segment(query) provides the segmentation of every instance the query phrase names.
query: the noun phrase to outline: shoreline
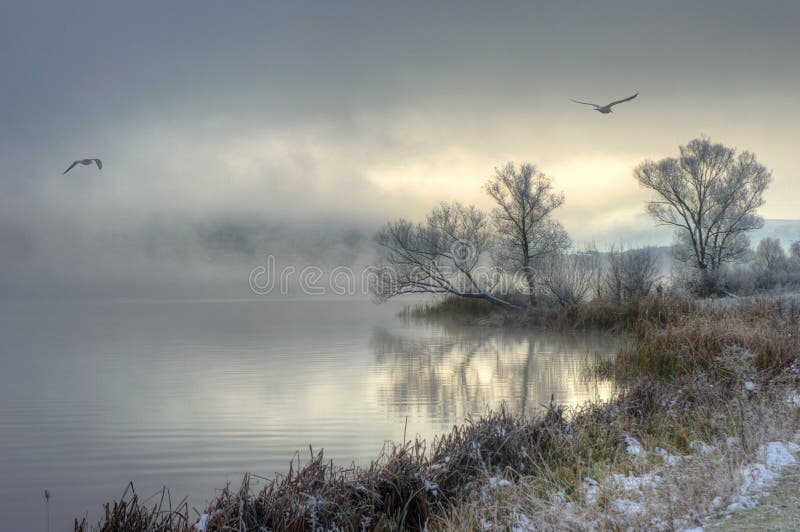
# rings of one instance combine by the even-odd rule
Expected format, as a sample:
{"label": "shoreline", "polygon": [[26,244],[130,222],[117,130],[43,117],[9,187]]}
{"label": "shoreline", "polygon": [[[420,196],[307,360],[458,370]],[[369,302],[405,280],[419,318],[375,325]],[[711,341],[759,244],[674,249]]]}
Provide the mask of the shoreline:
{"label": "shoreline", "polygon": [[[711,500],[734,496],[736,481],[729,481],[727,495],[714,492],[697,469],[684,464],[725,465],[750,463],[762,445],[789,440],[799,426],[797,405],[787,398],[797,393],[798,320],[794,309],[768,300],[748,301],[724,308],[703,309],[693,300],[649,298],[638,303],[636,315],[628,308],[603,319],[629,329],[634,339],[604,371],[637,375],[613,400],[570,409],[552,405],[539,414],[522,419],[501,409],[470,420],[430,442],[414,441],[390,449],[366,468],[339,468],[326,461],[322,453],[254,493],[246,474],[241,490],[224,489],[204,510],[206,531],[225,527],[303,530],[316,527],[349,529],[455,529],[476,526],[528,528],[532,521],[552,525],[585,522],[589,513],[606,520],[595,524],[614,526],[644,526],[663,529],[701,525],[700,517],[712,510]],[[668,476],[674,467],[698,474],[693,481],[697,494],[688,505],[676,500],[668,510],[649,503],[645,493],[612,497],[635,479]],[[130,500],[108,504],[105,523],[135,521],[164,530],[198,530],[188,508],[171,512],[154,511]],[[717,448],[715,462],[694,452],[700,448]],[[104,529],[84,521],[76,523],[75,530]],[[693,478],[685,471],[679,475],[684,485]],[[571,507],[572,517],[556,509]]]}

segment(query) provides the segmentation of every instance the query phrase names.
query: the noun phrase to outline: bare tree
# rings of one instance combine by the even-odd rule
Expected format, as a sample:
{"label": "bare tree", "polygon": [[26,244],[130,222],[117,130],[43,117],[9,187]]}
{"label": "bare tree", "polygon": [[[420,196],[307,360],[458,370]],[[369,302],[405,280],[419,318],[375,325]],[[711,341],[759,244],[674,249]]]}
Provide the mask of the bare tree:
{"label": "bare tree", "polygon": [[472,206],[466,207],[459,203],[447,203],[443,202],[428,215],[425,223],[415,224],[403,219],[389,223],[377,234],[377,242],[384,250],[384,260],[376,269],[376,275],[371,276],[370,289],[378,299],[387,300],[397,295],[413,293],[453,294],[461,297],[483,299],[507,308],[514,308],[512,304],[492,294],[496,281],[476,274],[476,269],[486,249],[491,231],[485,214]]}
{"label": "bare tree", "polygon": [[764,203],[763,194],[771,180],[771,172],[757,161],[753,154],[744,152],[736,156],[735,149],[712,143],[708,138],[698,138],[679,148],[679,158],[666,158],[657,162],[647,161],[637,167],[633,173],[640,184],[656,193],[656,198],[647,204],[648,211],[659,225],[670,225],[676,227],[677,242],[675,248],[677,258],[691,263],[707,277],[707,272],[715,272],[724,263],[740,258],[749,248],[747,233],[762,226],[764,220],[755,212]]}
{"label": "bare tree", "polygon": [[795,241],[790,245],[789,250],[789,259],[793,262],[800,263],[800,241]]}
{"label": "bare tree", "polygon": [[800,241],[795,241],[790,244],[787,260],[787,271],[788,269],[790,283],[795,286],[800,285]]}
{"label": "bare tree", "polygon": [[625,251],[623,247],[618,250],[612,247],[609,253],[609,263],[602,280],[603,290],[613,302],[620,304],[624,300],[649,294],[659,275],[659,270],[656,259],[651,248],[642,248]]}
{"label": "bare tree", "polygon": [[779,272],[786,269],[788,262],[788,257],[779,240],[774,238],[765,237],[759,241],[754,256],[754,262],[760,267],[773,273]]}
{"label": "bare tree", "polygon": [[570,305],[582,302],[597,284],[599,271],[599,256],[596,250],[590,249],[575,253],[567,253],[563,252],[553,253],[541,259],[540,282],[551,296],[562,306]]}
{"label": "bare tree", "polygon": [[493,218],[497,234],[497,244],[493,252],[495,263],[504,270],[524,275],[530,306],[536,305],[534,266],[544,257],[568,248],[571,241],[561,224],[549,217],[552,212],[564,203],[564,195],[552,193],[552,181],[533,165],[525,163],[517,167],[512,161],[503,167],[495,169],[495,173],[485,185],[485,190],[498,205],[493,211]]}

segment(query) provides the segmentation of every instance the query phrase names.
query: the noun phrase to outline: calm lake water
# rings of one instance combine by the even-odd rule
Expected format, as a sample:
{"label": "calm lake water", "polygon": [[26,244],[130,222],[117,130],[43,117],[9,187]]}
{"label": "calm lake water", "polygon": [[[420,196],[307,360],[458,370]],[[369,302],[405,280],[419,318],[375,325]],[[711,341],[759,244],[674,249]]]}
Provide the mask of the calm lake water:
{"label": "calm lake water", "polygon": [[131,480],[142,497],[154,494],[167,485],[175,502],[188,495],[190,506],[199,508],[228,482],[238,485],[245,470],[268,478],[284,471],[297,451],[304,462],[311,444],[339,464],[364,463],[376,457],[385,442],[402,440],[407,418],[407,434],[432,437],[473,414],[506,402],[513,411],[532,411],[551,399],[566,405],[607,398],[614,392],[613,382],[586,379],[586,372],[599,358],[614,354],[618,341],[608,336],[462,327],[406,320],[396,317],[402,303],[379,305],[360,300],[308,299],[274,301],[140,301],[3,303],[0,309],[0,508],[0,529],[45,529],[44,488],[51,492],[52,530],[68,530],[75,515],[99,516],[102,503],[120,494]]}

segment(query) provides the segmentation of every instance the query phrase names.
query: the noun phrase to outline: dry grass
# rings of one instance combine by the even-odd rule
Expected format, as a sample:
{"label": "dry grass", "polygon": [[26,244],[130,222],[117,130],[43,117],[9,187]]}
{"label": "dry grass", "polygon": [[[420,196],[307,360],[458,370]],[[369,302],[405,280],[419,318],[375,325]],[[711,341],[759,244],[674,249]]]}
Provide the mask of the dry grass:
{"label": "dry grass", "polygon": [[[800,411],[785,398],[797,389],[797,375],[789,372],[756,393],[741,387],[731,387],[729,391],[718,391],[698,373],[674,388],[672,394],[662,395],[663,388],[648,395],[641,389],[617,404],[620,408],[593,412],[595,423],[583,418],[575,429],[575,441],[565,443],[564,453],[574,455],[572,468],[542,468],[534,474],[525,476],[503,489],[474,489],[443,518],[438,519],[433,528],[441,530],[487,529],[491,530],[526,529],[535,524],[535,530],[676,530],[700,524],[702,516],[720,514],[737,494],[742,483],[742,466],[758,459],[756,450],[767,441],[791,440],[800,423]],[[631,435],[641,441],[649,453],[646,459],[624,452],[611,453],[607,438],[615,433]],[[646,480],[641,489],[627,490],[618,475]],[[743,369],[741,354],[730,354],[718,363]],[[707,452],[691,451],[689,442],[702,441],[710,445]],[[677,464],[667,463],[654,449],[663,447]],[[736,375],[740,382],[752,378],[751,368]],[[587,459],[594,454],[594,463]]]}
{"label": "dry grass", "polygon": [[727,307],[699,307],[694,310],[665,321],[641,321],[636,330],[635,341],[621,351],[613,362],[604,369],[622,378],[643,374],[651,374],[668,379],[700,369],[706,371],[720,371],[719,380],[724,381],[729,377],[725,368],[715,364],[715,360],[722,356],[732,347],[743,349],[753,354],[755,368],[769,375],[775,375],[790,365],[800,352],[800,333],[797,310],[781,301],[754,300]]}
{"label": "dry grass", "polygon": [[[634,341],[607,370],[630,376],[629,385],[611,401],[568,410],[553,405],[534,417],[515,417],[503,409],[468,421],[433,441],[428,449],[423,441],[408,442],[388,449],[367,467],[341,468],[324,459],[322,452],[314,453],[306,465],[293,464],[288,473],[257,490],[247,475],[238,490],[224,489],[208,507],[207,530],[370,530],[473,529],[489,523],[501,528],[524,524],[523,515],[534,519],[542,529],[584,528],[590,524],[603,528],[667,528],[711,510],[713,497],[728,497],[736,484],[735,465],[747,460],[759,443],[798,426],[797,411],[786,405],[785,395],[798,387],[797,357],[800,353],[796,310],[776,302],[754,301],[723,309],[678,298],[646,298],[617,309],[613,315],[601,305],[572,310],[544,320],[575,320],[572,325],[604,323],[607,327],[633,331]],[[658,446],[678,455],[688,454],[692,440],[718,443],[732,437],[739,443],[723,452],[685,461],[665,475],[652,494],[643,495],[636,503],[645,508],[644,517],[627,517],[613,506],[616,495],[609,475],[646,472],[660,464],[638,459],[626,452],[626,438],[634,438],[650,451]],[[106,514],[96,530],[191,530],[185,506],[178,511],[149,508],[128,492],[122,500],[106,506]],[[587,502],[585,478],[598,482],[599,500]],[[507,479],[512,485],[498,488],[496,478]],[[85,519],[75,530],[89,530]],[[687,493],[679,499],[670,494]]]}
{"label": "dry grass", "polygon": [[90,526],[86,517],[75,520],[74,527],[75,532],[87,532],[92,529],[101,532],[134,532],[141,531],[168,532],[178,530],[190,530],[190,522],[188,504],[183,500],[173,509],[169,492],[164,488],[160,495],[159,502],[151,505],[142,502],[130,483],[119,499],[104,505],[104,516],[96,526]]}
{"label": "dry grass", "polygon": [[409,318],[430,318],[434,317],[441,318],[453,317],[458,318],[468,318],[485,317],[495,313],[504,313],[494,305],[487,301],[478,299],[471,299],[452,296],[446,296],[433,303],[429,303],[410,305],[405,306],[400,313],[400,317]]}
{"label": "dry grass", "polygon": [[[645,305],[635,321],[626,323],[634,339],[604,370],[628,377],[630,384],[616,399],[604,405],[589,405],[572,413],[570,437],[561,442],[560,455],[543,461],[537,470],[505,489],[474,491],[437,523],[439,529],[456,530],[482,528],[503,529],[535,523],[538,530],[625,529],[677,529],[699,522],[699,516],[712,513],[725,506],[742,482],[739,466],[752,460],[758,446],[769,440],[790,439],[800,424],[798,407],[785,399],[798,391],[800,346],[797,306],[781,301],[752,300],[730,305],[693,305],[675,301],[664,307]],[[611,481],[613,474],[645,474],[658,474],[657,484],[639,494],[620,493],[619,483]],[[657,446],[677,455],[689,455],[693,440],[715,445],[715,451],[705,455],[692,454],[675,466],[664,467],[652,452]],[[623,434],[639,440],[650,453],[651,460],[642,460],[622,451],[618,441]],[[587,501],[587,478],[596,483],[597,492]]]}
{"label": "dry grass", "polygon": [[[239,490],[224,489],[209,506],[208,530],[315,530],[319,528],[327,530],[397,529],[420,530],[437,515],[442,515],[463,496],[465,488],[491,471],[506,471],[517,476],[543,459],[556,453],[565,433],[566,422],[560,409],[552,408],[538,416],[525,419],[511,415],[504,409],[469,421],[434,441],[428,453],[424,441],[409,442],[392,448],[368,467],[339,468],[324,460],[323,453],[312,453],[312,459],[302,467],[291,468],[287,474],[276,479],[256,493],[252,488],[250,476],[246,476]],[[127,494],[119,501],[106,505],[106,516],[93,530],[189,530],[185,513],[167,512],[142,506],[135,494]],[[89,530],[85,520],[76,524],[76,530]]]}
{"label": "dry grass", "polygon": [[675,322],[685,315],[696,313],[700,308],[695,299],[676,296],[659,297],[655,296],[647,296],[629,300],[619,306],[603,300],[594,300],[586,303],[561,307],[544,307],[536,309],[523,318],[530,325],[553,327],[561,329],[596,329],[623,332],[635,331],[645,324],[660,326]]}
{"label": "dry grass", "polygon": [[[290,471],[255,493],[248,475],[238,490],[225,489],[205,511],[211,515],[207,530],[329,530],[398,529],[415,530],[437,526],[449,527],[465,502],[473,499],[493,476],[512,480],[530,491],[529,497],[544,498],[553,493],[576,494],[583,478],[602,478],[609,473],[626,471],[631,461],[625,450],[625,436],[632,436],[652,446],[654,442],[676,451],[686,451],[691,437],[711,439],[724,425],[706,423],[707,409],[716,411],[731,399],[726,392],[714,393],[700,375],[676,385],[669,385],[652,378],[642,378],[610,403],[590,405],[571,411],[552,406],[538,416],[526,418],[514,416],[502,409],[453,428],[451,432],[433,441],[429,451],[421,441],[395,447],[366,468],[337,468],[317,452],[305,466]],[[141,507],[134,498],[134,503],[114,503],[97,530],[135,530],[140,523],[158,530],[187,530],[186,520]],[[124,524],[123,528],[111,528],[110,523]]]}
{"label": "dry grass", "polygon": [[541,305],[535,308],[515,311],[503,310],[485,301],[467,299],[450,296],[432,304],[423,304],[405,308],[401,316],[411,318],[423,318],[452,319],[484,325],[505,326],[533,326],[564,330],[574,330],[593,329],[623,332],[634,331],[644,323],[664,325],[677,322],[682,316],[697,313],[701,308],[697,301],[689,297],[669,296],[662,297],[652,296],[633,298],[620,305],[613,304],[601,299],[594,300],[584,303],[564,306],[556,305]]}

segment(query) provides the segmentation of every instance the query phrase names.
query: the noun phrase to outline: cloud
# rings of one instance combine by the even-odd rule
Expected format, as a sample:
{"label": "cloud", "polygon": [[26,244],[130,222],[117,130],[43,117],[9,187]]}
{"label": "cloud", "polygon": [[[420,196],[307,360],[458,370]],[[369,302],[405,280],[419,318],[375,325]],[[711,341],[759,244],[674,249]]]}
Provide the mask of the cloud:
{"label": "cloud", "polygon": [[[43,264],[58,264],[53,278],[68,270],[90,277],[161,274],[155,252],[199,268],[197,257],[208,257],[207,239],[230,238],[236,251],[265,243],[261,232],[291,234],[357,230],[369,236],[386,218],[420,219],[439,200],[457,200],[491,208],[481,187],[494,168],[510,160],[536,163],[567,196],[558,215],[577,242],[650,232],[641,204],[646,196],[630,175],[639,160],[674,155],[679,145],[704,132],[717,141],[754,151],[775,174],[764,215],[794,217],[799,203],[791,198],[796,179],[794,148],[789,140],[800,118],[792,89],[800,80],[794,3],[765,10],[751,3],[634,6],[618,1],[590,11],[580,4],[522,4],[501,9],[483,3],[315,4],[261,3],[235,7],[214,2],[176,2],[132,5],[80,0],[74,3],[9,2],[0,23],[0,70],[5,73],[0,110],[0,212],[3,274],[37,276]],[[569,102],[569,98],[608,100],[639,90],[638,99],[606,117]],[[100,156],[106,164],[102,172],[87,168],[62,176],[66,163],[85,156]],[[239,238],[247,228],[257,234]]]}

